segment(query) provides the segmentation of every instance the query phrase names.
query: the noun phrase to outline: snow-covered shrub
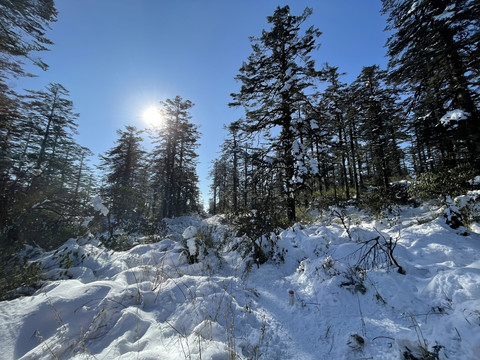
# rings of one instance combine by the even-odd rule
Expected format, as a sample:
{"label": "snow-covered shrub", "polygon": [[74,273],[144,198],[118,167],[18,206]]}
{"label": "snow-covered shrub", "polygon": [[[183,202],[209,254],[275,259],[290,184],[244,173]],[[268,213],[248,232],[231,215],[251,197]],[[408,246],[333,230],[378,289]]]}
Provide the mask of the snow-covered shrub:
{"label": "snow-covered shrub", "polygon": [[453,201],[449,195],[447,195],[445,200],[446,202],[446,206],[447,206],[444,212],[444,216],[446,220],[446,224],[452,228],[453,229],[457,229],[464,226],[461,213],[460,212],[455,205]]}
{"label": "snow-covered shrub", "polygon": [[350,269],[345,273],[343,275],[345,279],[340,284],[341,287],[345,287],[348,290],[353,294],[360,292],[361,294],[365,294],[367,290],[364,284],[364,272],[359,267],[354,269]]}
{"label": "snow-covered shrub", "polygon": [[135,236],[125,233],[121,231],[119,231],[109,236],[101,235],[100,239],[102,243],[107,249],[112,250],[119,251],[123,251],[131,249],[136,243]]}
{"label": "snow-covered shrub", "polygon": [[184,240],[185,246],[185,253],[187,256],[189,263],[192,264],[196,263],[202,260],[207,254],[207,250],[205,244],[203,240],[200,236],[196,236],[199,232],[196,227],[192,226],[188,226],[185,230],[182,235]]}
{"label": "snow-covered shrub", "polygon": [[353,255],[357,256],[357,262],[356,267],[360,269],[367,270],[378,268],[387,267],[385,268],[396,267],[399,274],[405,274],[404,269],[398,263],[393,254],[399,239],[394,239],[390,236],[386,236],[380,233],[379,235],[373,238],[367,240],[361,241],[361,246]]}
{"label": "snow-covered shrub", "polygon": [[215,248],[215,243],[213,237],[213,229],[212,227],[208,227],[206,228],[198,229],[195,235],[195,238],[199,241],[203,243],[207,248]]}
{"label": "snow-covered shrub", "polygon": [[335,260],[329,255],[325,257],[322,264],[322,268],[326,274],[330,276],[331,277],[339,275],[340,273],[335,267]]}
{"label": "snow-covered shrub", "polygon": [[274,215],[267,212],[256,210],[252,210],[246,213],[235,215],[232,219],[232,223],[237,232],[237,236],[248,242],[246,249],[247,251],[241,255],[245,258],[251,256],[251,257],[255,264],[259,265],[264,263],[273,256],[277,237],[276,235],[282,224],[281,220]]}
{"label": "snow-covered shrub", "polygon": [[470,224],[475,221],[480,221],[480,190],[474,190],[472,191],[468,191],[466,195],[462,195],[455,198],[455,203],[462,216],[463,219],[466,224]]}
{"label": "snow-covered shrub", "polygon": [[301,223],[304,224],[310,224],[314,222],[318,214],[318,211],[315,211],[308,207],[298,206],[296,208],[296,220]]}

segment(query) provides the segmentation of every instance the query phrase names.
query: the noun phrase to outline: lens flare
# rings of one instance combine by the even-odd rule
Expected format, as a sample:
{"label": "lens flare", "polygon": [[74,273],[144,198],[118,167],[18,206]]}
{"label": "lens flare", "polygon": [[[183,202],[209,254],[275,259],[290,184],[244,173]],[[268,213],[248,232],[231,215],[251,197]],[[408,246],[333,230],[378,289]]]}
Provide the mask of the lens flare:
{"label": "lens flare", "polygon": [[149,107],[151,108],[146,109],[143,115],[145,120],[147,124],[153,127],[157,127],[161,125],[163,120],[163,118],[158,108],[153,107]]}

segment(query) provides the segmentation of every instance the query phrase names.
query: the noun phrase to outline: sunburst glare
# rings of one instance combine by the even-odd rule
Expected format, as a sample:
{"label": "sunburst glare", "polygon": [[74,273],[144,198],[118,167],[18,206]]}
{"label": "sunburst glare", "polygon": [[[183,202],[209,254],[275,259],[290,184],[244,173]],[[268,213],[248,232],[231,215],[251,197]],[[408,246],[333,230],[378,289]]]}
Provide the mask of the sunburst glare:
{"label": "sunburst glare", "polygon": [[143,115],[145,122],[149,125],[153,127],[157,127],[161,125],[163,121],[163,118],[161,113],[158,108],[152,107],[148,107],[150,108],[146,109]]}

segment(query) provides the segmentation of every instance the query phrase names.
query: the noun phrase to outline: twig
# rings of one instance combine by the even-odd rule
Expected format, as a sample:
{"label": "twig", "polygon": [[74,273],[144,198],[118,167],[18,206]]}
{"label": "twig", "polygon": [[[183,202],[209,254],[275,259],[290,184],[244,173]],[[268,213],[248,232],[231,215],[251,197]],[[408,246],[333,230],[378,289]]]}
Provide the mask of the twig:
{"label": "twig", "polygon": [[42,341],[42,342],[47,348],[51,355],[52,355],[53,359],[58,360],[58,358],[46,341],[40,334],[39,330],[35,330],[34,335],[36,337],[40,340]]}
{"label": "twig", "polygon": [[332,343],[329,350],[328,354],[330,354],[333,348],[334,342],[334,334],[332,334]]}
{"label": "twig", "polygon": [[372,341],[380,338],[391,339],[389,340],[395,341],[395,339],[391,337],[385,336],[376,336],[378,337],[374,337],[372,340]]}
{"label": "twig", "polygon": [[366,337],[366,326],[363,315],[361,308],[359,297],[358,293],[357,292],[357,297],[359,308],[360,316],[361,314],[362,331],[363,336]]}

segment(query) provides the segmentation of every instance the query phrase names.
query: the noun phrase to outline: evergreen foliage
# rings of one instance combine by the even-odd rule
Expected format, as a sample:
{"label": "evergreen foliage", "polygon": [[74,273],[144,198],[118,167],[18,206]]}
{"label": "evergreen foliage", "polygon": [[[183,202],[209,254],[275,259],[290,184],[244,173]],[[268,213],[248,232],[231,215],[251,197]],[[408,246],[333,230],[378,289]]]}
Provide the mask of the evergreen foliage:
{"label": "evergreen foliage", "polygon": [[157,222],[166,217],[174,217],[199,212],[199,201],[198,178],[196,172],[198,140],[200,136],[197,126],[190,122],[191,118],[190,113],[193,103],[189,100],[184,100],[179,95],[172,99],[161,102],[161,111],[163,115],[163,125],[155,129],[153,137],[155,146],[152,154],[153,158],[152,163],[152,211],[154,218]]}
{"label": "evergreen foliage", "polygon": [[283,182],[283,199],[289,221],[295,221],[296,194],[297,184],[303,181],[295,162],[302,157],[295,151],[300,149],[297,140],[301,132],[302,121],[294,115],[308,101],[307,90],[312,88],[315,73],[314,60],[310,58],[310,53],[317,48],[315,39],[320,36],[320,32],[312,26],[301,35],[301,26],[313,11],[307,7],[301,16],[291,16],[289,7],[277,8],[272,16],[267,17],[267,22],[273,25],[269,31],[264,30],[261,37],[257,38],[252,37],[252,53],[243,64],[236,77],[242,84],[240,92],[232,95],[233,101],[230,106],[244,106],[246,117],[240,124],[241,131],[246,135],[258,134],[268,142],[270,152],[274,153],[282,173],[281,177]]}
{"label": "evergreen foliage", "polygon": [[[393,31],[387,43],[390,60],[390,78],[410,92],[409,105],[412,110],[418,138],[419,156],[433,156],[432,151],[437,152],[447,166],[451,167],[460,161],[467,161],[479,167],[480,141],[479,91],[480,79],[479,73],[480,61],[478,42],[480,34],[480,3],[474,0],[403,1],[383,0],[383,12],[389,16],[387,30]],[[467,114],[465,120],[456,125],[454,131],[439,130],[443,133],[439,136],[430,124],[426,133],[421,133],[424,121],[433,122],[433,127],[439,124],[442,117],[451,110],[460,110]],[[441,136],[446,136],[449,141],[441,141]],[[422,148],[422,142],[427,142],[426,150]],[[430,135],[436,135],[431,141],[426,138]],[[420,166],[424,170],[425,160]]]}
{"label": "evergreen foliage", "polygon": [[357,132],[364,143],[364,152],[368,153],[366,159],[374,165],[370,175],[374,185],[382,188],[383,192],[388,192],[392,177],[404,175],[405,172],[401,165],[401,160],[403,156],[398,144],[401,133],[400,110],[396,90],[386,84],[386,71],[380,69],[377,65],[362,68],[361,73],[351,85],[351,99],[357,112],[351,115],[357,125]]}
{"label": "evergreen foliage", "polygon": [[0,189],[3,202],[0,217],[0,223],[3,229],[1,238],[4,246],[13,246],[18,243],[23,244],[39,245],[48,248],[56,247],[69,237],[81,233],[79,216],[85,215],[88,206],[86,200],[91,189],[87,183],[88,173],[86,158],[91,152],[76,143],[73,138],[77,128],[76,120],[78,116],[73,109],[73,102],[68,98],[69,92],[60,84],[51,84],[41,91],[29,91],[8,118],[9,126],[2,133],[3,140]]}
{"label": "evergreen foliage", "polygon": [[417,177],[410,188],[409,193],[411,197],[418,198],[422,200],[426,200],[442,198],[443,201],[447,194],[454,197],[467,193],[472,187],[469,182],[471,181],[478,172],[478,170],[472,168],[467,164],[463,164],[451,169],[445,169],[441,171],[433,172],[425,172]]}
{"label": "evergreen foliage", "polygon": [[[323,207],[354,198],[357,204],[378,213],[396,203],[408,204],[408,186],[396,180],[418,177],[409,195],[438,193],[458,193],[458,187],[467,190],[462,184],[478,174],[479,133],[478,128],[478,56],[478,16],[479,6],[473,1],[394,1],[384,0],[382,12],[389,16],[387,29],[392,32],[387,44],[390,60],[389,69],[382,69],[376,65],[364,67],[355,81],[348,85],[342,81],[338,68],[327,64],[318,72],[309,56],[316,47],[315,42],[320,32],[312,26],[301,35],[301,29],[312,10],[308,9],[300,16],[291,16],[288,7],[278,8],[266,21],[272,25],[271,30],[264,30],[261,37],[252,37],[252,53],[235,78],[242,83],[240,91],[232,96],[231,106],[243,106],[246,118],[232,122],[220,156],[213,164],[211,175],[213,180],[211,209],[214,213],[229,212],[244,214],[252,209],[269,209],[275,213],[285,211],[290,223],[295,220],[297,208]],[[460,170],[456,166],[460,163],[470,164]],[[317,85],[320,81],[326,84],[321,91]],[[454,174],[463,173],[461,181]]]}
{"label": "evergreen foliage", "polygon": [[38,52],[48,50],[48,46],[52,43],[45,35],[50,23],[57,21],[57,11],[53,0],[1,0],[0,6],[0,87],[7,76],[23,76],[27,75],[23,69],[23,61],[27,59],[44,69],[48,66],[39,58],[33,56],[31,52]]}
{"label": "evergreen foliage", "polygon": [[129,233],[141,230],[145,225],[144,221],[146,213],[145,202],[147,174],[146,175],[145,152],[142,147],[141,143],[143,139],[139,130],[132,126],[126,126],[124,130],[117,130],[118,138],[114,147],[101,157],[102,161],[101,166],[106,175],[105,181],[105,185],[102,189],[102,198],[105,200],[107,208],[109,209],[108,218],[110,237],[112,237],[115,229],[120,229]]}
{"label": "evergreen foliage", "polygon": [[[365,66],[352,84],[344,83],[340,69],[327,63],[318,71],[311,56],[318,47],[317,40],[322,33],[314,26],[305,26],[313,10],[306,8],[300,16],[291,15],[289,6],[279,7],[267,19],[270,28],[251,38],[252,51],[235,78],[242,85],[229,106],[244,108],[245,115],[228,126],[220,156],[212,162],[210,211],[214,214],[228,213],[241,236],[247,239],[247,252],[258,265],[268,259],[278,229],[290,225],[314,208],[323,208],[348,201],[377,214],[396,203],[407,203],[410,197],[423,199],[456,197],[473,188],[469,181],[479,174],[480,164],[480,52],[480,3],[473,0],[398,1],[384,0],[382,12],[387,15],[389,67],[383,70],[377,65]],[[23,67],[26,60],[46,69],[47,65],[33,55],[49,48],[52,42],[44,36],[51,22],[56,21],[57,13],[53,0],[0,0],[0,249],[5,256],[19,253],[26,244],[52,250],[69,238],[88,231],[81,223],[93,214],[91,199],[100,193],[109,211],[97,216],[90,230],[108,231],[104,242],[112,248],[124,249],[134,233],[157,234],[162,231],[162,219],[200,212],[198,180],[196,170],[200,132],[190,116],[194,103],[179,96],[160,102],[159,110],[164,122],[150,131],[154,149],[148,154],[144,149],[142,132],[130,125],[119,131],[117,141],[101,158],[102,185],[96,190],[96,179],[87,163],[92,152],[74,141],[78,117],[68,91],[62,84],[51,83],[41,90],[28,90],[21,96],[8,87],[8,79],[28,75]],[[34,285],[39,269],[17,256],[0,266],[4,280],[0,285],[8,291],[21,285]],[[411,188],[396,181],[412,177]]]}

